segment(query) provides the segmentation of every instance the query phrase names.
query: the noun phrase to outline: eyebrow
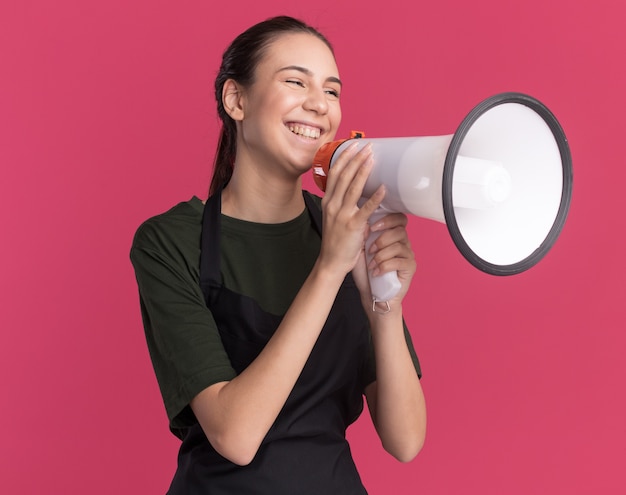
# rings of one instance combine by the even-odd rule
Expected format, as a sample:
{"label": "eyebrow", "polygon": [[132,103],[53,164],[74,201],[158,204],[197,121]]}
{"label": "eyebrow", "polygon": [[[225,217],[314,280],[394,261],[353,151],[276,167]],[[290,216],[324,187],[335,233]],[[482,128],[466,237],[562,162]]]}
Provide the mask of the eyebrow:
{"label": "eyebrow", "polygon": [[[298,71],[308,76],[313,76],[313,72],[307,68],[295,65],[291,65],[278,69],[277,73],[278,72],[293,70]],[[342,87],[342,82],[338,77],[331,76],[325,79],[328,82],[333,82],[338,84]]]}

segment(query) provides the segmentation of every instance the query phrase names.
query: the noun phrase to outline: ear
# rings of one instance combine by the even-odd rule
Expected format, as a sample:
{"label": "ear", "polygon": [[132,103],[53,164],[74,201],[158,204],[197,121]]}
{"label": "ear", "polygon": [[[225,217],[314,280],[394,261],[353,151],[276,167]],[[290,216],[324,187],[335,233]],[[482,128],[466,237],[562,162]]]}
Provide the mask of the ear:
{"label": "ear", "polygon": [[224,84],[222,92],[222,100],[224,108],[230,117],[234,120],[239,121],[243,120],[244,112],[244,104],[243,106],[244,95],[243,88],[235,81],[229,78]]}

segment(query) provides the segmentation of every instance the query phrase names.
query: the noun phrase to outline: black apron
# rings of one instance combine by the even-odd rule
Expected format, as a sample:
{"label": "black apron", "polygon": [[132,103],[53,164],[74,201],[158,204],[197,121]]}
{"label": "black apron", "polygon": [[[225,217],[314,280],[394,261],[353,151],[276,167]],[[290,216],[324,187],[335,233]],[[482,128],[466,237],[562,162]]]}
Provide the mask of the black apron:
{"label": "black apron", "polygon": [[[168,495],[248,495],[362,495],[366,493],[356,469],[345,436],[347,426],[357,419],[363,408],[363,371],[370,343],[368,325],[353,278],[348,274],[342,285],[327,321],[294,388],[251,463],[246,466],[237,466],[218,454],[207,440],[200,426],[196,424],[187,430],[180,449],[177,470]],[[207,304],[216,322],[226,351],[235,370],[239,373],[249,365],[261,351],[280,323],[282,317],[264,312],[253,299],[233,292],[223,286],[220,273],[220,239],[221,195],[218,191],[206,201],[203,218],[200,280]],[[306,191],[305,202],[315,227],[321,236],[321,210]]]}

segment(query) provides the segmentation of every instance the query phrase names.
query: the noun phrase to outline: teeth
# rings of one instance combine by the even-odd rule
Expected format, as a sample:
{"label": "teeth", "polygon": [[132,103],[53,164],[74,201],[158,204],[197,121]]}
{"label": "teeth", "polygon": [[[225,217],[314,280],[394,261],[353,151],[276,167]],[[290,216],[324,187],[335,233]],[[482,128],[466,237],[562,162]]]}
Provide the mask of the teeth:
{"label": "teeth", "polygon": [[315,128],[305,127],[298,125],[291,124],[287,126],[289,130],[294,133],[309,138],[316,139],[320,137],[320,129]]}

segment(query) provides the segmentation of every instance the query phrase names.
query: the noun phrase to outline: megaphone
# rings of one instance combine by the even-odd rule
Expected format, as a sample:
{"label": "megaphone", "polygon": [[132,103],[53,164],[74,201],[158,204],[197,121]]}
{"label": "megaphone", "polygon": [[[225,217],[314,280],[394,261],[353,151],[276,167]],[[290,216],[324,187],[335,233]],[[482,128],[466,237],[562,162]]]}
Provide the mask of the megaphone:
{"label": "megaphone", "polygon": [[[370,220],[370,224],[389,212],[401,212],[445,223],[452,239],[459,251],[473,266],[486,273],[500,276],[518,274],[534,266],[546,255],[560,234],[567,216],[571,199],[573,176],[571,155],[566,137],[557,119],[545,105],[533,97],[520,93],[508,92],[489,97],[474,107],[461,123],[454,134],[441,136],[375,138],[357,137],[328,143],[320,148],[315,157],[312,170],[316,184],[324,191],[327,174],[335,160],[353,139],[358,139],[359,149],[371,142],[374,165],[363,191],[364,199],[372,195],[383,183],[387,191],[384,201]],[[401,286],[394,272],[369,278],[374,301],[387,301],[395,296]],[[369,247],[377,236],[373,234],[365,244]]]}

